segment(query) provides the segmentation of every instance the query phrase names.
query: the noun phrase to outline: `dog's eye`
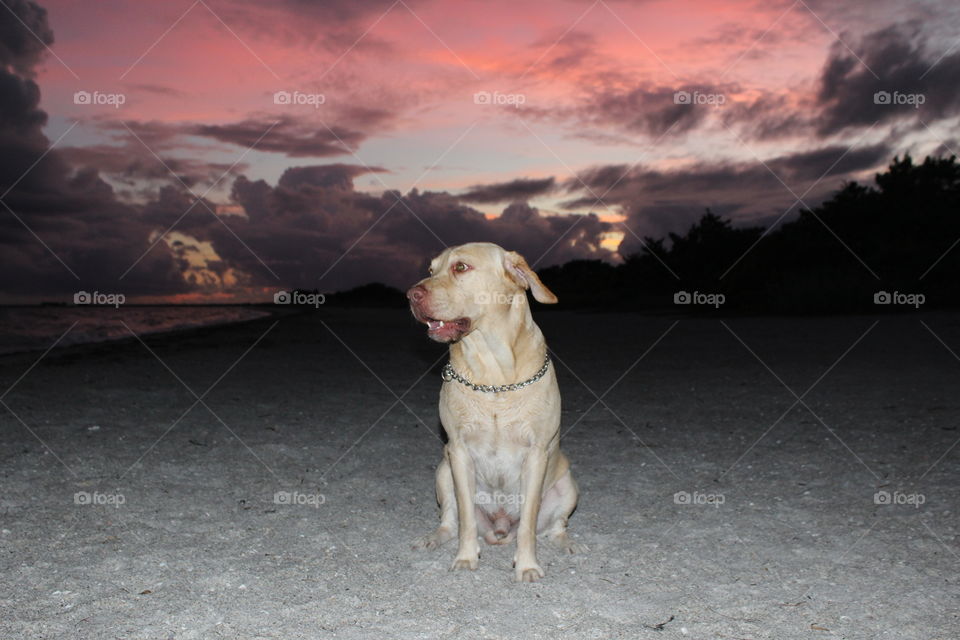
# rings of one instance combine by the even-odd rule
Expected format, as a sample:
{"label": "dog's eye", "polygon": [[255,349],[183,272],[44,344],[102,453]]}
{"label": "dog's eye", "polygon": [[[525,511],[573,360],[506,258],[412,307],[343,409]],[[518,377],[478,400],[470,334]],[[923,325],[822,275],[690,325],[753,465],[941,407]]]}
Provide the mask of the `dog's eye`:
{"label": "dog's eye", "polygon": [[460,273],[466,272],[470,267],[466,264],[462,262],[457,262],[453,267],[453,271]]}

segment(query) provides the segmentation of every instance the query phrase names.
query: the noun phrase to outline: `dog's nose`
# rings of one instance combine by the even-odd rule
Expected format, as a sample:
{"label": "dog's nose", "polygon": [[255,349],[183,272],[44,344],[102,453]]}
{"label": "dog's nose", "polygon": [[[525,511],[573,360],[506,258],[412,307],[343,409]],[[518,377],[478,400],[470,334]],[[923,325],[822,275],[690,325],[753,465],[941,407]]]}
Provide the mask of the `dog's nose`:
{"label": "dog's nose", "polygon": [[408,290],[406,294],[407,298],[412,302],[417,303],[421,302],[426,295],[426,289],[421,285],[416,285]]}

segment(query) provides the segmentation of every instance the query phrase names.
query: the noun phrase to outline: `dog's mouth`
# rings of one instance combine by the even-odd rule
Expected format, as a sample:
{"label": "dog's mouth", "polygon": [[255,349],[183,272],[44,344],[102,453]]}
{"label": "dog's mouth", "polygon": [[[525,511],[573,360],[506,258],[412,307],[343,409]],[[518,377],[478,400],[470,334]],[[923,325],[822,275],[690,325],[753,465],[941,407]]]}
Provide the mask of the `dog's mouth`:
{"label": "dog's mouth", "polygon": [[471,322],[469,318],[465,317],[447,320],[443,320],[431,317],[421,314],[418,310],[414,309],[415,318],[419,321],[427,325],[428,331],[428,336],[432,339],[441,342],[453,342],[458,340],[470,331]]}

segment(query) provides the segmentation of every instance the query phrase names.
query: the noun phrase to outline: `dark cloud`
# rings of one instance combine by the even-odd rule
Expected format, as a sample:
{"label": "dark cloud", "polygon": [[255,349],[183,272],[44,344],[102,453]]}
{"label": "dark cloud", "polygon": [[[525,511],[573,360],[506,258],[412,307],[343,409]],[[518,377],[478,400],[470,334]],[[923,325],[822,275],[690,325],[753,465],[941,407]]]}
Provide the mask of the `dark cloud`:
{"label": "dark cloud", "polygon": [[[271,3],[273,10],[285,12],[299,21],[312,21],[324,23],[351,23],[364,18],[371,14],[381,15],[396,4],[395,0],[325,0],[321,3],[314,0],[276,0]],[[258,9],[264,4],[255,0],[233,0],[229,3],[235,8],[247,7],[253,9]],[[408,0],[408,5],[415,7],[418,3],[413,0]]]}
{"label": "dark cloud", "polygon": [[956,156],[960,150],[960,140],[953,138],[943,141],[937,144],[936,148],[933,150],[931,155],[938,157],[945,157]]}
{"label": "dark cloud", "polygon": [[[939,54],[929,51],[915,24],[893,26],[868,34],[856,49],[856,56],[838,42],[833,45],[820,78],[817,99],[822,108],[817,121],[817,132],[821,135],[833,134],[851,127],[865,127],[875,123],[906,119],[918,121],[921,117],[926,123],[960,114],[960,93],[956,89],[960,84],[960,50],[949,53],[938,60]],[[909,104],[894,104],[898,96],[922,95],[924,103],[917,108]],[[877,102],[874,96],[882,91],[890,98],[888,102]]]}
{"label": "dark cloud", "polygon": [[781,180],[799,195],[810,182],[824,177],[845,175],[879,166],[890,156],[890,148],[880,144],[852,150],[836,145],[811,151],[793,153],[767,159],[763,162],[745,162],[720,164],[702,163],[689,167],[667,171],[660,171],[641,166],[608,165],[585,170],[563,184],[569,193],[582,192],[585,184],[593,193],[566,205],[571,207],[596,206],[596,196],[604,194],[603,201],[609,204],[625,204],[632,198],[647,194],[657,198],[672,194],[678,198],[698,198],[700,194],[734,193],[742,200],[755,188],[772,188],[785,191]]}
{"label": "dark cloud", "polygon": [[[358,106],[324,112],[324,121],[301,115],[261,115],[226,124],[184,123],[170,123],[159,121],[116,120],[105,118],[93,121],[98,128],[125,149],[125,153],[139,157],[145,152],[149,155],[195,150],[199,153],[211,151],[209,143],[199,143],[190,137],[197,137],[264,152],[280,153],[290,157],[325,157],[351,154],[369,137],[370,131],[387,127],[394,114],[383,109]],[[70,151],[75,155],[83,155],[81,151]]]}
{"label": "dark cloud", "polygon": [[540,179],[533,179],[521,178],[506,182],[471,186],[465,193],[458,195],[459,199],[466,202],[485,203],[494,203],[524,201],[550,192],[556,187],[554,177]]}
{"label": "dark cloud", "polygon": [[[605,144],[630,143],[631,134],[657,139],[669,132],[667,138],[720,127],[735,128],[744,139],[769,141],[802,137],[825,139],[851,128],[862,128],[878,123],[912,123],[914,128],[960,115],[960,50],[950,49],[950,43],[930,46],[930,25],[911,20],[868,33],[850,51],[845,43],[856,41],[846,32],[830,46],[827,59],[814,82],[773,91],[704,79],[701,83],[688,78],[674,86],[637,82],[603,60],[597,60],[591,37],[575,38],[539,64],[549,66],[555,62],[582,91],[575,104],[544,107],[525,105],[522,111],[526,116],[570,124],[573,136]],[[735,59],[748,48],[754,33],[727,23],[706,39],[688,44],[694,47],[720,47]],[[776,44],[778,38],[798,41],[802,30],[792,22],[763,36],[764,45]],[[678,103],[675,96],[682,93],[723,96],[723,104],[715,108],[708,104]],[[747,53],[760,55],[756,46]]]}
{"label": "dark cloud", "polygon": [[[519,111],[525,116],[569,125],[571,136],[604,144],[640,144],[630,139],[631,134],[641,135],[648,140],[669,140],[703,128],[721,119],[725,122],[741,119],[731,117],[732,110],[743,111],[744,105],[733,101],[733,96],[742,90],[737,84],[724,83],[720,84],[683,82],[676,85],[637,84],[634,78],[622,78],[618,72],[610,71],[610,77],[598,82],[599,72],[592,77],[582,79],[580,85],[588,87],[576,100],[574,104],[543,107],[525,104]],[[771,117],[771,127],[775,126],[773,116],[782,117],[772,106],[758,103],[753,108],[754,112],[763,108]]]}
{"label": "dark cloud", "polygon": [[[542,267],[576,258],[612,259],[612,255],[599,246],[610,226],[593,215],[545,215],[522,202],[510,205],[494,220],[461,202],[457,196],[444,192],[386,192],[378,196],[354,190],[351,180],[360,174],[384,169],[338,164],[288,168],[274,185],[240,176],[233,183],[231,199],[240,205],[246,215],[217,220],[206,208],[215,209],[213,202],[194,204],[193,198],[175,186],[161,189],[157,198],[144,206],[140,218],[158,231],[176,224],[176,230],[197,243],[210,243],[219,260],[209,267],[238,276],[241,287],[266,288],[290,286],[336,290],[378,280],[401,288],[420,278],[427,260],[448,245],[474,241],[491,241],[522,252]],[[177,255],[190,253],[190,243],[172,249]]]}
{"label": "dark cloud", "polygon": [[[0,289],[8,296],[56,296],[65,302],[70,293],[81,289],[120,290],[118,279],[122,272],[147,251],[151,227],[140,220],[136,210],[118,201],[111,187],[92,169],[73,170],[59,151],[49,149],[49,141],[42,131],[48,117],[39,107],[40,91],[32,79],[43,48],[19,21],[9,15],[0,22],[0,54],[4,63],[0,70],[0,193],[4,193],[0,216],[0,249],[4,256],[4,268],[0,273]],[[173,294],[189,288],[180,276],[180,263],[162,246],[142,259],[139,270],[122,285],[138,292]],[[47,42],[53,41],[44,10],[33,3],[17,1],[6,5],[31,29]]]}
{"label": "dark cloud", "polygon": [[265,115],[223,125],[200,124],[177,125],[174,129],[160,125],[159,130],[165,129],[167,135],[182,134],[204,137],[246,148],[254,147],[260,151],[281,153],[289,157],[325,157],[349,154],[355,151],[363,141],[369,137],[371,129],[384,129],[396,115],[386,109],[351,105],[347,107],[333,108],[324,111],[321,117],[282,115]]}
{"label": "dark cloud", "polygon": [[27,0],[7,0],[4,4],[0,29],[0,66],[11,68],[15,75],[31,79],[35,76],[35,66],[39,62],[47,47],[53,43],[53,33],[47,22],[47,13],[45,9],[34,3]]}
{"label": "dark cloud", "polygon": [[658,138],[666,134],[677,135],[690,131],[705,121],[718,108],[683,101],[685,95],[706,94],[719,95],[728,92],[727,88],[685,85],[676,87],[656,86],[640,86],[627,91],[611,90],[593,93],[579,108],[579,118],[593,126],[613,126],[631,133],[639,133]]}
{"label": "dark cloud", "polygon": [[889,147],[882,143],[851,149],[843,145],[833,145],[811,151],[797,152],[767,160],[766,164],[785,181],[793,181],[792,188],[796,191],[798,185],[824,177],[849,175],[864,170],[878,167],[888,161],[892,152]]}
{"label": "dark cloud", "polygon": [[770,92],[762,92],[759,96],[746,100],[732,101],[723,108],[721,116],[725,126],[738,129],[746,139],[767,141],[778,140],[794,136],[811,136],[815,119],[810,116],[815,110],[813,103],[805,97],[801,98],[799,104],[796,97],[784,94],[777,94]]}
{"label": "dark cloud", "polygon": [[368,173],[389,173],[385,168],[345,164],[330,164],[304,167],[294,167],[287,169],[281,177],[278,186],[292,189],[296,189],[302,186],[309,186],[323,188],[333,188],[343,190],[351,190],[353,186],[353,178]]}
{"label": "dark cloud", "polygon": [[573,72],[579,72],[594,57],[597,41],[593,34],[584,31],[570,30],[566,32],[550,33],[530,44],[530,65],[525,69],[525,73],[542,74]]}
{"label": "dark cloud", "polygon": [[[234,184],[232,198],[243,206],[247,219],[231,219],[230,225],[253,252],[247,250],[223,226],[206,216],[197,216],[186,228],[193,237],[210,242],[227,267],[249,275],[252,286],[295,286],[340,289],[375,280],[402,287],[420,278],[426,261],[446,246],[475,241],[491,241],[524,253],[531,260],[542,258],[541,267],[575,258],[612,258],[599,244],[610,227],[591,214],[578,221],[574,215],[548,216],[523,203],[510,204],[498,218],[488,219],[483,213],[462,204],[456,196],[446,193],[412,191],[405,196],[392,190],[377,196],[355,191],[343,180],[332,179],[362,173],[360,169],[343,165],[289,168],[274,187],[261,180],[253,181],[241,176]],[[167,204],[150,209],[151,219],[159,226],[172,222],[188,202],[171,196]],[[280,276],[279,284],[264,267],[261,260]],[[576,221],[576,227],[557,242]],[[336,263],[321,283],[320,277]]]}
{"label": "dark cloud", "polygon": [[105,177],[116,183],[135,189],[138,194],[149,194],[144,182],[153,182],[181,184],[191,188],[201,185],[211,185],[220,180],[225,181],[246,171],[250,166],[245,163],[231,164],[205,161],[193,158],[186,158],[161,155],[159,161],[147,148],[133,140],[122,146],[104,145],[94,145],[83,147],[64,147],[59,150],[60,155],[72,166],[96,169]]}
{"label": "dark cloud", "polygon": [[[626,223],[637,236],[662,236],[668,232],[681,230],[701,216],[706,208],[737,221],[754,223],[777,217],[796,200],[790,190],[813,207],[841,184],[838,180],[881,165],[890,155],[890,149],[881,143],[851,150],[839,145],[766,159],[763,164],[756,162],[716,164],[703,163],[675,170],[661,171],[642,166],[609,165],[591,168],[562,184],[566,192],[581,195],[563,204],[568,208],[579,209],[604,205],[618,207],[627,217]],[[623,255],[640,250],[640,242],[628,231],[620,250]],[[593,193],[586,191],[585,183]],[[812,192],[803,195],[812,186]]]}
{"label": "dark cloud", "polygon": [[275,120],[266,119],[248,119],[240,122],[224,125],[194,125],[185,131],[189,134],[206,137],[247,148],[254,147],[258,150],[263,151],[282,153],[290,157],[322,157],[343,155],[353,152],[367,136],[360,131],[337,126],[312,125],[289,117],[281,117]]}

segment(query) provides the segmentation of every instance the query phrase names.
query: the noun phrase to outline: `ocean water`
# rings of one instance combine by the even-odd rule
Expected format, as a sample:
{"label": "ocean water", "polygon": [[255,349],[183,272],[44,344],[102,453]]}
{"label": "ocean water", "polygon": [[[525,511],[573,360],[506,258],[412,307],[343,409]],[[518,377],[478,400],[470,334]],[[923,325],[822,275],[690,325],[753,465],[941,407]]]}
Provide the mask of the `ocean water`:
{"label": "ocean water", "polygon": [[0,306],[0,354],[47,349],[55,344],[59,347],[87,343],[102,342],[132,337],[131,331],[139,335],[172,331],[248,320],[271,315],[268,311],[248,307],[230,306],[122,306],[118,308],[101,306]]}

